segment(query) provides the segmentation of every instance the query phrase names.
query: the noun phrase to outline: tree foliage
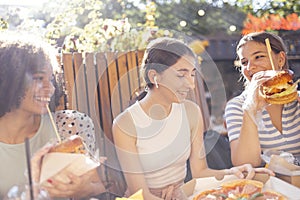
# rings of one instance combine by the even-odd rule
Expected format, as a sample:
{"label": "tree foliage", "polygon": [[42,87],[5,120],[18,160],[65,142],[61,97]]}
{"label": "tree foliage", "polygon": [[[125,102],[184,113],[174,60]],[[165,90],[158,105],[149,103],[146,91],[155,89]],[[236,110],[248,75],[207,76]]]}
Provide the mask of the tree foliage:
{"label": "tree foliage", "polygon": [[251,0],[238,0],[233,4],[236,6],[242,8],[245,13],[249,13],[253,15],[254,16],[261,17],[266,14],[277,14],[283,17],[284,17],[293,13],[300,13],[300,1],[298,0],[269,0],[265,1]]}
{"label": "tree foliage", "polygon": [[[151,22],[148,7],[150,0],[72,0],[68,1],[50,0],[39,9],[34,9],[30,10],[28,17],[24,17],[18,8],[6,8],[5,16],[1,16],[1,29],[7,28],[29,30],[44,34],[48,41],[58,46],[68,46],[69,51],[76,51],[85,47],[87,51],[102,50],[106,48],[130,48],[129,39],[132,38],[139,39],[140,46],[142,43],[141,39],[146,33],[150,37],[155,37],[155,34],[162,35],[166,34],[156,30],[166,30],[170,32],[174,32],[183,33],[192,37],[201,38],[205,36],[236,34],[240,34],[244,27],[244,21],[248,13],[255,17],[259,17],[263,16],[267,13],[275,13],[281,16],[287,16],[292,13],[299,13],[300,9],[300,2],[297,0],[274,0],[270,1],[244,0],[231,1],[217,0],[160,0],[152,1],[156,5],[153,11],[153,18]],[[147,26],[152,28],[151,36],[145,31]],[[229,31],[230,26],[236,27],[236,30]],[[117,43],[123,41],[123,46]],[[112,40],[118,36],[119,40]],[[129,33],[129,29],[134,31]],[[80,40],[80,44],[75,43]],[[153,33],[153,27],[156,28]]]}

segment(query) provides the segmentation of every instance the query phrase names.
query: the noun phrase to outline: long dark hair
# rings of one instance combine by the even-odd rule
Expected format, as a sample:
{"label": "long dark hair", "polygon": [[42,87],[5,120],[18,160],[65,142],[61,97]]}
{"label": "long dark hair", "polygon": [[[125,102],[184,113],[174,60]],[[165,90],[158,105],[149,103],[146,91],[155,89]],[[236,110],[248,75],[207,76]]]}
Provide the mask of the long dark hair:
{"label": "long dark hair", "polygon": [[191,56],[195,58],[195,65],[197,61],[196,56],[192,50],[183,42],[174,38],[162,37],[154,40],[150,42],[145,51],[141,66],[141,75],[144,79],[146,87],[146,90],[141,93],[137,98],[137,100],[140,100],[146,96],[148,90],[153,88],[154,86],[149,79],[148,75],[148,71],[152,69],[156,71],[157,73],[161,73],[177,62],[181,58],[184,56]]}

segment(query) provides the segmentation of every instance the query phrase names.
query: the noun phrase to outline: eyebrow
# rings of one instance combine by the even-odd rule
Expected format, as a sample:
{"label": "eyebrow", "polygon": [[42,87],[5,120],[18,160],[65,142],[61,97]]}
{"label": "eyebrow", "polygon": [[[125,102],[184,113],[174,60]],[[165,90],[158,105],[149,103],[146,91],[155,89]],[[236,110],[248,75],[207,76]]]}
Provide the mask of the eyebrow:
{"label": "eyebrow", "polygon": [[[268,53],[264,51],[255,51],[257,52],[253,52],[251,55],[251,56],[254,55],[261,53]],[[247,58],[243,57],[238,59],[242,60],[245,60]]]}
{"label": "eyebrow", "polygon": [[35,70],[34,74],[38,74],[38,73],[42,74],[46,74],[47,72],[47,70],[42,70],[40,69],[36,71]]}
{"label": "eyebrow", "polygon": [[[186,69],[179,69],[175,71],[182,72],[188,72],[190,70]],[[192,72],[197,70],[196,69],[196,68],[193,68]]]}

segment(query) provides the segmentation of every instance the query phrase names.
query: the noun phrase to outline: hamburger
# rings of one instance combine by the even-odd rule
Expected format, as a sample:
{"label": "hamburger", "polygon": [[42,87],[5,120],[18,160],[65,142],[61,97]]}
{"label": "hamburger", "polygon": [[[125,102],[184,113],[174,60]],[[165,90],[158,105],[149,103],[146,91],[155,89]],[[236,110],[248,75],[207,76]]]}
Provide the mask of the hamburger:
{"label": "hamburger", "polygon": [[50,152],[70,153],[86,154],[87,152],[86,148],[83,142],[83,140],[80,136],[76,135],[73,135],[68,138],[60,143],[57,144],[52,147],[49,151]]}
{"label": "hamburger", "polygon": [[297,99],[298,97],[297,89],[298,81],[295,82],[293,81],[294,75],[293,71],[289,70],[283,70],[279,71],[270,71],[270,74],[266,74],[271,76],[271,77],[260,85],[260,94],[263,96],[267,103],[272,104],[284,104],[289,103]]}
{"label": "hamburger", "polygon": [[77,176],[80,176],[97,167],[100,165],[99,161],[90,156],[88,149],[87,149],[82,137],[77,135],[73,135],[69,137],[51,147],[48,154],[43,157],[40,177],[40,181],[41,185],[50,187],[53,185],[46,180],[50,179],[57,180],[66,184],[72,182],[68,176],[69,171],[70,172]]}

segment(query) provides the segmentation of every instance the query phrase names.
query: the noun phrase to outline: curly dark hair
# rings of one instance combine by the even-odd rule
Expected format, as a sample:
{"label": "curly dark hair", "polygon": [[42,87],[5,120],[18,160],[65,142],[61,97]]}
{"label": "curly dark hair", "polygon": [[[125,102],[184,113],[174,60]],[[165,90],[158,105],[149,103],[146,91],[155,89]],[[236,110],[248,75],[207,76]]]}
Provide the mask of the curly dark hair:
{"label": "curly dark hair", "polygon": [[[34,39],[34,40],[30,37],[26,36],[2,34],[0,38],[0,109],[0,118],[7,113],[10,112],[19,107],[21,102],[24,97],[26,90],[30,83],[30,79],[27,78],[30,77],[34,74],[43,66],[52,66],[52,68],[56,70],[55,74],[59,68],[57,60],[55,54],[54,50],[51,46],[40,40]],[[56,89],[60,88],[59,84],[55,83]],[[56,96],[62,92],[56,91]]]}

